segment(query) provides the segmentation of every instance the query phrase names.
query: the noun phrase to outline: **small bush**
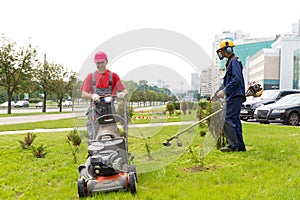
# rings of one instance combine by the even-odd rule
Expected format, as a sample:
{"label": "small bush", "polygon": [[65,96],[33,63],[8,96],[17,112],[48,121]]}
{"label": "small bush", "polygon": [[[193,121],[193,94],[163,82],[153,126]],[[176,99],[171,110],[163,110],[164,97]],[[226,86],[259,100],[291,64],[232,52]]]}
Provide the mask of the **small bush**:
{"label": "small bush", "polygon": [[174,113],[175,107],[173,103],[168,103],[166,106],[166,108],[170,115],[172,115]]}
{"label": "small bush", "polygon": [[44,158],[46,154],[45,148],[46,148],[43,144],[37,147],[33,146],[32,145],[32,150],[35,157],[38,158]]}
{"label": "small bush", "polygon": [[175,111],[175,115],[177,116],[181,116],[182,112],[179,110],[177,111]]}
{"label": "small bush", "polygon": [[79,152],[79,147],[81,143],[82,140],[81,139],[79,134],[78,133],[77,129],[73,129],[75,130],[70,131],[69,135],[67,135],[68,141],[67,141],[69,145],[74,161],[74,163],[77,163],[77,155]]}
{"label": "small bush", "polygon": [[205,130],[201,130],[200,132],[200,136],[203,137],[206,135],[206,131]]}
{"label": "small bush", "polygon": [[172,102],[172,103],[174,106],[175,110],[180,110],[180,102]]}
{"label": "small bush", "polygon": [[67,135],[68,140],[74,145],[72,146],[80,146],[82,140],[81,139],[79,135],[77,130],[75,129],[72,131],[70,131],[69,135]]}
{"label": "small bush", "polygon": [[200,102],[199,100],[199,105],[201,109],[205,110],[207,107],[209,103],[207,100],[201,100]]}
{"label": "small bush", "polygon": [[26,149],[30,148],[36,137],[37,137],[36,134],[32,133],[33,132],[28,132],[24,139],[24,141],[20,140],[19,139],[19,143],[20,143],[22,148],[25,149]]}

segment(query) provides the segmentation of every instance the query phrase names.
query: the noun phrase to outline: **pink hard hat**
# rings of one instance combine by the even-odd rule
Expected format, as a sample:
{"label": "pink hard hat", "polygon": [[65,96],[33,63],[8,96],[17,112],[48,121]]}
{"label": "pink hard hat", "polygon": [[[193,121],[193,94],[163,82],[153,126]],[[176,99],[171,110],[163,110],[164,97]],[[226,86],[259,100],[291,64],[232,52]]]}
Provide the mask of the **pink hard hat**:
{"label": "pink hard hat", "polygon": [[103,62],[107,59],[107,55],[103,52],[97,52],[95,55],[94,60],[95,64],[97,62]]}

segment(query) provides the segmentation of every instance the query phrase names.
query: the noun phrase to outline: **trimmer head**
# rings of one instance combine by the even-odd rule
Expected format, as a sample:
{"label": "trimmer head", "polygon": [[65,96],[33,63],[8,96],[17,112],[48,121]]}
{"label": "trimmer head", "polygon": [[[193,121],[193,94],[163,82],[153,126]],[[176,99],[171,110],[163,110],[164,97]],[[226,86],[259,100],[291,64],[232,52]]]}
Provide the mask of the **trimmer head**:
{"label": "trimmer head", "polygon": [[171,142],[167,140],[168,141],[163,142],[163,145],[169,147],[167,146],[171,146]]}

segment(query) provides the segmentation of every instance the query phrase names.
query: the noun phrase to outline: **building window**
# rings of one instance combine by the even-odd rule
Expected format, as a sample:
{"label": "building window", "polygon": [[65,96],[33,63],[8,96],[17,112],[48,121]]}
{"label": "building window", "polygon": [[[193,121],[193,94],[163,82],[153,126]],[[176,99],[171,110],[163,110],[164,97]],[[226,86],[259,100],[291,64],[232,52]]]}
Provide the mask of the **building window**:
{"label": "building window", "polygon": [[300,89],[300,49],[294,51],[294,58],[293,75],[293,89]]}

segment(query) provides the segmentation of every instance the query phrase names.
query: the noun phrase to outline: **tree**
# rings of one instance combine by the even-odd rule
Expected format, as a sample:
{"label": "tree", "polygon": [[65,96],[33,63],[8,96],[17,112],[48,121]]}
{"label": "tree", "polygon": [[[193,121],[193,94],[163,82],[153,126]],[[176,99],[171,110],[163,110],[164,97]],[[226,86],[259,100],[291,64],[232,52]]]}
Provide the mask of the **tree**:
{"label": "tree", "polygon": [[149,90],[147,90],[145,94],[146,101],[149,101],[150,102],[150,106],[152,106],[152,102],[156,101],[157,99],[158,101],[158,95],[155,91]]}
{"label": "tree", "polygon": [[46,103],[47,97],[50,93],[55,94],[56,94],[56,96],[59,101],[59,111],[62,112],[62,100],[65,95],[72,95],[73,87],[75,83],[76,79],[76,77],[75,73],[67,71],[62,65],[59,65],[52,62],[53,63],[48,63],[45,57],[44,61],[44,65],[40,63],[38,67],[35,72],[35,75],[38,86],[39,84],[39,88],[43,93],[43,107],[42,112],[46,112]]}
{"label": "tree", "polygon": [[142,93],[143,92],[139,90],[135,90],[130,96],[129,100],[131,103],[131,107],[133,107],[133,102],[137,102],[138,104],[138,108],[140,105],[141,97]]}
{"label": "tree", "polygon": [[130,95],[138,88],[138,84],[135,82],[131,80],[127,81],[123,81],[124,85],[125,85],[127,90]]}
{"label": "tree", "polygon": [[58,72],[56,71],[55,64],[46,62],[46,55],[44,55],[44,64],[40,63],[39,64],[36,69],[35,72],[35,76],[38,87],[38,88],[43,94],[43,105],[42,112],[46,112],[46,102],[48,94],[53,90],[53,82],[54,78],[58,76]]}
{"label": "tree", "polygon": [[36,57],[37,53],[35,48],[33,48],[30,43],[26,46],[17,48],[16,43],[9,40],[2,34],[0,50],[0,86],[3,86],[5,88],[7,96],[8,106],[7,114],[11,114],[11,102],[13,94],[18,92],[25,91],[29,90],[33,77],[34,68],[34,64],[37,62]]}
{"label": "tree", "polygon": [[165,98],[166,98],[164,93],[158,93],[158,100],[164,103],[165,103]]}
{"label": "tree", "polygon": [[138,88],[138,84],[131,80],[129,81],[123,81],[124,85],[125,85],[127,90],[129,94],[128,97],[129,95],[129,100],[131,104],[131,107],[133,107],[133,102],[137,102],[138,98],[137,94],[136,92]]}
{"label": "tree", "polygon": [[80,101],[82,93],[82,91],[80,89],[81,85],[82,87],[83,81],[78,79],[77,77],[74,83],[73,83],[74,85],[72,93],[73,101],[78,100],[76,101]]}
{"label": "tree", "polygon": [[[77,81],[76,77],[76,73],[67,70],[67,69],[60,65],[53,65],[54,68],[57,73],[55,77],[53,78],[52,83],[52,92],[56,94],[59,102],[59,112],[62,112],[62,101],[65,96],[72,96],[73,89]],[[73,97],[72,100],[74,100]]]}

